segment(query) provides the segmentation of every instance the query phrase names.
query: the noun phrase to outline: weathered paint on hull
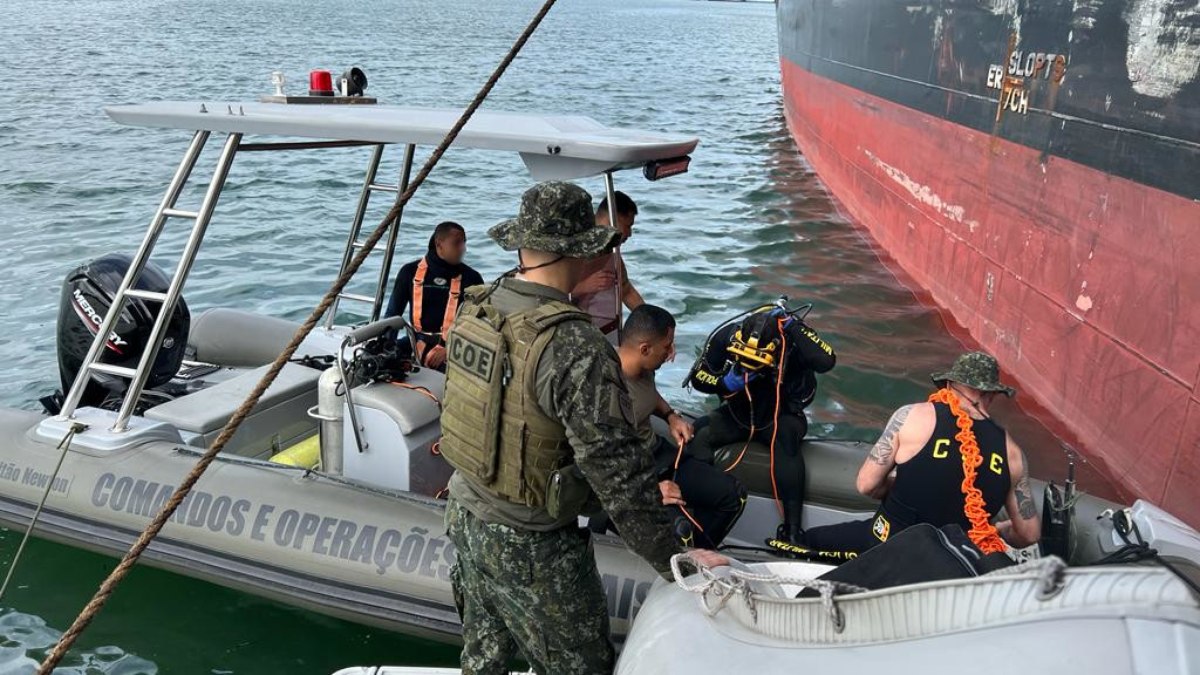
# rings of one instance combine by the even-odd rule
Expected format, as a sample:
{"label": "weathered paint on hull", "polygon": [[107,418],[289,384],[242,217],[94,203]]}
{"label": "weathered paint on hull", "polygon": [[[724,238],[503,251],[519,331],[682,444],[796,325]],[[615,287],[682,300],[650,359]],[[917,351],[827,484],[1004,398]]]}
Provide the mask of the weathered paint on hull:
{"label": "weathered paint on hull", "polygon": [[[1048,409],[1125,488],[1166,508],[1196,527],[1200,521],[1200,334],[1200,266],[1193,260],[1200,249],[1200,203],[1189,193],[1200,189],[1200,163],[1194,130],[1200,125],[1200,112],[1184,112],[1193,137],[1149,140],[1126,129],[1124,146],[1112,147],[1113,171],[1096,158],[1049,139],[1039,148],[1020,132],[1021,119],[1012,116],[985,132],[968,121],[960,96],[994,115],[999,93],[955,91],[878,72],[874,86],[863,86],[866,69],[831,57],[829,27],[819,17],[828,4],[781,0],[779,27],[786,117],[797,144],[839,201],[896,262],[1016,378],[1023,391]],[[1140,181],[1130,177],[1156,157],[1127,158],[1138,151],[1138,138],[1170,149],[1163,157],[1171,171]],[[903,104],[921,97],[943,100],[945,115]],[[848,7],[862,6],[864,22],[875,10],[853,1],[836,4],[843,19]],[[877,38],[894,47],[909,36],[894,34]],[[944,41],[931,61],[946,66]],[[1176,97],[1181,105],[1198,98],[1190,89]],[[943,76],[928,68],[932,81]],[[854,29],[838,23],[844,35]]]}

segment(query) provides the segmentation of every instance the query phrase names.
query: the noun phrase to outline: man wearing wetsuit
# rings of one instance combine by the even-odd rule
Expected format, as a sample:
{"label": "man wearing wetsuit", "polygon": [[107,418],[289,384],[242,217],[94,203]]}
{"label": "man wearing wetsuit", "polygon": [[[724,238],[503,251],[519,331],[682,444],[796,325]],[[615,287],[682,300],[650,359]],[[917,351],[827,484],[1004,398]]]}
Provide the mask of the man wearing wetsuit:
{"label": "man wearing wetsuit", "polygon": [[[667,310],[644,303],[631,312],[625,326],[618,351],[623,375],[631,397],[635,427],[645,446],[652,451],[658,472],[660,490],[672,516],[684,518],[691,541],[687,542],[698,547],[715,549],[733,527],[745,505],[746,491],[734,476],[677,450],[693,438],[693,426],[658,393],[654,374],[665,362],[674,358],[675,319]],[[667,422],[672,441],[660,437],[651,426],[651,416],[657,416]]]}
{"label": "man wearing wetsuit", "polygon": [[689,379],[690,385],[698,391],[720,395],[724,402],[707,417],[697,421],[694,452],[704,458],[727,444],[754,441],[767,445],[773,454],[772,486],[774,495],[781,508],[783,521],[777,534],[777,540],[796,544],[803,532],[801,518],[805,486],[805,467],[801,452],[801,443],[808,429],[804,410],[814,399],[817,384],[816,375],[834,368],[836,358],[833,348],[801,320],[777,308],[765,307],[748,315],[743,321],[722,327],[711,336]]}
{"label": "man wearing wetsuit", "polygon": [[[999,392],[1012,397],[1014,390],[1000,383],[998,363],[987,353],[975,352],[960,356],[950,371],[931,376],[939,389],[925,402],[906,405],[896,410],[858,473],[857,488],[862,494],[883,500],[874,518],[811,529],[805,533],[803,545],[814,549],[861,552],[883,542],[905,528],[922,522],[938,526],[958,524],[986,554],[1005,550],[1004,540],[1016,547],[1032,546],[1040,537],[1040,521],[1027,474],[1025,456],[1014,440],[988,414],[988,406]],[[1009,519],[991,524],[1002,505]]]}
{"label": "man wearing wetsuit", "polygon": [[484,283],[481,275],[462,261],[466,251],[466,236],[462,225],[447,220],[437,225],[430,239],[428,252],[422,258],[404,265],[399,271],[385,316],[399,316],[411,305],[409,322],[417,336],[416,355],[423,366],[444,371],[446,354],[443,336],[453,322],[464,289]]}

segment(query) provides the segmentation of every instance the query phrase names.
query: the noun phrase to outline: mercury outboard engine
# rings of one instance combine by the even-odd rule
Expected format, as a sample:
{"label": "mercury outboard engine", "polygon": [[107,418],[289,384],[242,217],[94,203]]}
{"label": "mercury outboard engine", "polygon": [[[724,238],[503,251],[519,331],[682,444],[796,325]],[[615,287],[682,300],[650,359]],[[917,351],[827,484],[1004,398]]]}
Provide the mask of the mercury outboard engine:
{"label": "mercury outboard engine", "polygon": [[[69,391],[82,366],[96,334],[132,261],[131,255],[109,254],[78,266],[68,274],[63,284],[57,323],[57,352],[63,392]],[[135,369],[146,347],[162,303],[138,298],[127,298],[124,308],[100,358],[103,363]],[[183,358],[190,325],[190,314],[184,301],[180,298],[171,317],[144,388],[148,390],[166,384],[178,371]],[[101,406],[105,400],[124,393],[128,386],[126,379],[95,372],[80,401],[80,406]],[[170,280],[161,269],[148,262],[133,288],[155,292],[167,292]],[[48,410],[55,413],[53,401],[43,400]]]}

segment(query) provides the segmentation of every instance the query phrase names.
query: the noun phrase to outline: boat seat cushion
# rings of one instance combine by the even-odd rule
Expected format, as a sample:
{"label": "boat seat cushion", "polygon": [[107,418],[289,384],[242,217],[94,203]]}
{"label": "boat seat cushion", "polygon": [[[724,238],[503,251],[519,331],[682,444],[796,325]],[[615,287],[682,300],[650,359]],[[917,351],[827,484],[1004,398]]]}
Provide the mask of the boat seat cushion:
{"label": "boat seat cushion", "polygon": [[[382,411],[395,421],[402,434],[408,435],[439,419],[440,409],[438,402],[443,396],[445,378],[444,374],[428,368],[422,368],[416,372],[409,374],[403,386],[387,383],[374,383],[355,388],[353,392],[353,399],[356,406],[372,408]],[[436,401],[428,395],[414,388],[423,389],[437,399]]]}
{"label": "boat seat cushion", "polygon": [[[148,409],[144,417],[168,423],[182,431],[203,435],[218,431],[222,428],[268,370],[270,366],[261,366],[218,384]],[[320,371],[293,363],[287,363],[251,413],[251,418],[290,401],[299,400],[306,407],[316,404],[316,391]]]}
{"label": "boat seat cushion", "polygon": [[187,353],[191,359],[204,362],[236,367],[255,367],[271,363],[283,351],[300,325],[294,322],[235,309],[217,307],[207,310],[193,317],[189,331]]}

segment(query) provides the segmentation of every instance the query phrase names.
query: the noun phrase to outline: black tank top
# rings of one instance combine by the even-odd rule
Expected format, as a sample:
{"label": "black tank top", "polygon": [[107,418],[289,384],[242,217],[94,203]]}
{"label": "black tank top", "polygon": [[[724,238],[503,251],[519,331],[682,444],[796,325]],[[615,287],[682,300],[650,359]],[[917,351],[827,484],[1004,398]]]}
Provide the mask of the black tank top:
{"label": "black tank top", "polygon": [[[971,525],[964,514],[964,496],[961,489],[963,470],[959,443],[954,437],[958,432],[956,420],[946,403],[934,403],[937,419],[934,433],[924,447],[908,461],[897,465],[895,483],[881,508],[906,526],[924,522],[938,526],[958,524],[968,531]],[[977,470],[975,486],[981,490],[989,517],[993,517],[1005,503],[1010,487],[1010,476],[1006,446],[1006,431],[991,420],[974,420],[973,429],[983,461]]]}

